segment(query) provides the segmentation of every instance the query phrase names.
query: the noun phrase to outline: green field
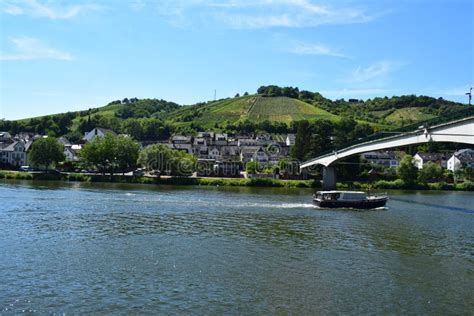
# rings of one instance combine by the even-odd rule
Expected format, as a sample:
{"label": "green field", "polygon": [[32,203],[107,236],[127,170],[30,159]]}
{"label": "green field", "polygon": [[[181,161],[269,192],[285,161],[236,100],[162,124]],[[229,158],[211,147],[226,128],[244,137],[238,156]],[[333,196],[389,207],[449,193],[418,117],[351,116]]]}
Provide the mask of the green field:
{"label": "green field", "polygon": [[407,108],[397,109],[392,113],[385,118],[386,121],[397,125],[401,125],[413,123],[420,121],[428,120],[437,116],[428,114],[422,112],[422,108],[414,107],[409,107]]}
{"label": "green field", "polygon": [[285,122],[286,123],[290,123],[291,121],[323,119],[335,121],[339,119],[339,117],[315,106],[298,100],[285,97],[258,97],[248,113],[247,116],[251,121],[260,122],[265,120]]}
{"label": "green field", "polygon": [[267,120],[274,122],[280,122],[289,123],[293,121],[306,120],[326,119],[334,121],[340,118],[336,115],[332,114],[313,105],[298,100],[285,97],[271,97],[247,96],[209,103],[204,105],[184,107],[169,114],[166,118],[180,125],[185,125],[192,123],[186,119],[192,117],[192,122],[200,125],[204,127],[212,127],[217,123],[229,122],[233,123],[247,119],[253,122],[261,122]]}

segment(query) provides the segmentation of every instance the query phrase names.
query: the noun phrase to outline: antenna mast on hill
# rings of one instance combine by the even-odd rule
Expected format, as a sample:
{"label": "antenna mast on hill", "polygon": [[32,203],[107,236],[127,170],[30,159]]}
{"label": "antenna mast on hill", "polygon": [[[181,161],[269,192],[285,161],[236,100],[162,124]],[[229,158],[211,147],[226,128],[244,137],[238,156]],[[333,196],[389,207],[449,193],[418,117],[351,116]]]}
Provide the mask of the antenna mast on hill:
{"label": "antenna mast on hill", "polygon": [[217,93],[216,88],[214,91],[214,101],[216,101]]}
{"label": "antenna mast on hill", "polygon": [[470,90],[471,91],[465,94],[469,97],[469,105],[471,105],[472,96],[472,92],[473,88],[471,86]]}

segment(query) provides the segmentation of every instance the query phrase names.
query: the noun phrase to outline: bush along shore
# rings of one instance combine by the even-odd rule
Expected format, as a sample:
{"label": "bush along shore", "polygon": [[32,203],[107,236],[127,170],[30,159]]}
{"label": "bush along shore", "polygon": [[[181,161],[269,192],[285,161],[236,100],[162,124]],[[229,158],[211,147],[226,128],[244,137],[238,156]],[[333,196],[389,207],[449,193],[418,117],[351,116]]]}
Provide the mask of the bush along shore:
{"label": "bush along shore", "polygon": [[[317,180],[283,180],[267,178],[254,178],[250,179],[236,178],[202,178],[180,177],[137,177],[118,175],[88,175],[77,173],[64,174],[48,173],[35,173],[8,171],[0,171],[0,179],[50,181],[91,182],[129,183],[136,184],[175,185],[232,186],[265,187],[308,188],[321,189],[321,182]],[[474,191],[474,182],[470,181],[466,181],[461,183],[452,183],[442,182],[407,184],[402,180],[398,179],[393,181],[381,180],[372,183],[362,182],[345,182],[337,184],[337,189],[342,190],[381,190],[402,189],[425,190],[445,190]]]}
{"label": "bush along shore", "polygon": [[321,182],[314,180],[282,180],[266,178],[255,178],[251,179],[237,178],[203,178],[181,177],[137,177],[118,175],[88,175],[77,173],[63,174],[18,172],[14,171],[0,171],[0,179],[48,181],[92,182],[128,183],[137,184],[172,185],[193,185],[216,186],[242,186],[265,187],[310,188],[319,186]]}

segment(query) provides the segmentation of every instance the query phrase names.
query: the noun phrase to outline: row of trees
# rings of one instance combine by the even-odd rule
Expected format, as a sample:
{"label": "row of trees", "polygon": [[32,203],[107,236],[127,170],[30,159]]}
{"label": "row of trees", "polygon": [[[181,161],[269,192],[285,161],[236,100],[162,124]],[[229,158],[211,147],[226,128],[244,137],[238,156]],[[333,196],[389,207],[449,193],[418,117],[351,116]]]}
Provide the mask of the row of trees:
{"label": "row of trees", "polygon": [[448,170],[444,170],[440,165],[433,162],[428,162],[424,164],[422,169],[417,168],[414,163],[413,156],[409,155],[405,155],[401,161],[397,173],[399,179],[403,180],[403,182],[409,186],[412,186],[416,184],[423,184],[450,180],[453,178],[456,180],[461,179],[469,181],[474,180],[474,170],[471,168],[465,168],[457,171],[453,174]]}
{"label": "row of trees", "polygon": [[[165,145],[150,145],[140,152],[140,145],[131,138],[124,136],[115,136],[108,134],[104,137],[99,137],[95,138],[84,146],[80,153],[81,165],[86,168],[95,170],[103,174],[123,173],[132,171],[141,166],[151,171],[155,171],[161,174],[180,175],[189,175],[194,171],[197,160],[194,156],[181,151],[176,151],[171,149]],[[55,138],[49,137],[39,139],[33,143],[29,156],[29,161],[32,166],[39,167],[45,170],[53,166],[57,165],[65,160],[64,151],[64,147]]]}
{"label": "row of trees", "polygon": [[132,118],[136,118],[159,117],[161,114],[170,112],[179,108],[179,105],[173,102],[163,100],[153,99],[130,99],[134,102],[124,103],[128,100],[126,99],[121,103],[127,105],[122,107],[114,114],[118,117],[123,119]]}
{"label": "row of trees", "polygon": [[274,85],[270,85],[268,86],[262,86],[258,88],[257,93],[260,95],[270,97],[274,97],[283,96],[293,98],[298,98],[299,94],[299,89],[296,87],[281,87]]}
{"label": "row of trees", "polygon": [[81,151],[80,156],[84,163],[96,169],[102,173],[130,172],[136,168],[140,147],[133,139],[123,136],[115,136],[108,134],[104,137],[96,137],[91,142],[87,143]]}
{"label": "row of trees", "polygon": [[300,160],[306,160],[312,157],[316,157],[322,153],[342,146],[352,141],[364,138],[374,133],[374,129],[370,125],[363,123],[358,123],[351,119],[343,119],[337,122],[322,120],[314,122],[305,121],[300,121],[296,123],[296,129],[295,144],[291,150],[291,154],[292,158]]}
{"label": "row of trees", "polygon": [[78,115],[72,112],[50,116],[46,116],[38,118],[33,118],[28,120],[18,121],[14,121],[0,120],[0,131],[7,131],[14,135],[21,132],[26,132],[35,133],[43,135],[51,135],[58,136],[63,135],[69,132],[73,122],[73,119]]}

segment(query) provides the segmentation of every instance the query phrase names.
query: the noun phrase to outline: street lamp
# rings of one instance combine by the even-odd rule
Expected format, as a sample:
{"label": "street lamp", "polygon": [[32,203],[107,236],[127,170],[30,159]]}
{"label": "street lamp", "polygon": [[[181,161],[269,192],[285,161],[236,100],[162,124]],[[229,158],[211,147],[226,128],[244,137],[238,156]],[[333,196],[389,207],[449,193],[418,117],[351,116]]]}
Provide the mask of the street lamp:
{"label": "street lamp", "polygon": [[465,94],[469,97],[469,105],[471,105],[472,96],[472,92],[473,88],[471,86],[470,90],[471,91]]}

